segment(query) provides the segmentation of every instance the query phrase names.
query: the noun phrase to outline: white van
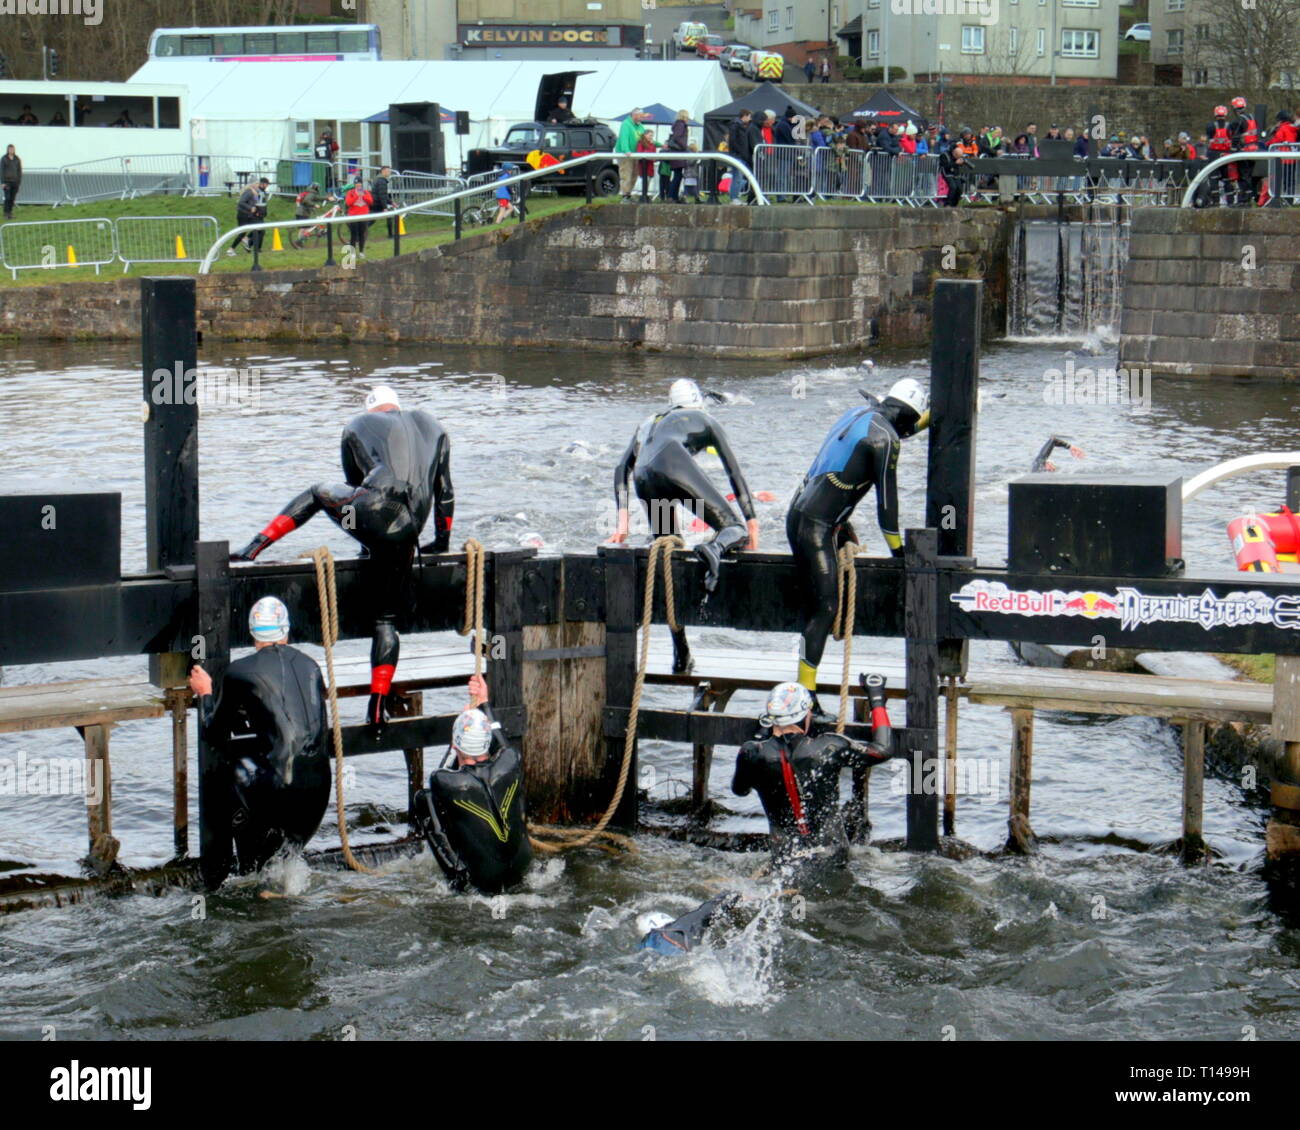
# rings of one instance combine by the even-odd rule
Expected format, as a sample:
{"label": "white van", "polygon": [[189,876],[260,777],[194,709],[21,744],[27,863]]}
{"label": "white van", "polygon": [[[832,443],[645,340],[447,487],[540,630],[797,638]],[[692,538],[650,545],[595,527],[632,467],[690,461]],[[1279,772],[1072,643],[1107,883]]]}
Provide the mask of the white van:
{"label": "white van", "polygon": [[673,33],[672,37],[675,47],[680,51],[695,51],[696,41],[701,37],[708,34],[708,27],[702,22],[686,21],[679,24]]}

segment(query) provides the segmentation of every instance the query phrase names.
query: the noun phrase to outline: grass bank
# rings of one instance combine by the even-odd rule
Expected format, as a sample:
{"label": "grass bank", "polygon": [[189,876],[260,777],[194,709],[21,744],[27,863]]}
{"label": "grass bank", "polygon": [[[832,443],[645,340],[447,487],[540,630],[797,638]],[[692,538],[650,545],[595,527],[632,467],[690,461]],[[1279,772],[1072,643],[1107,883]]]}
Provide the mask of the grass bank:
{"label": "grass bank", "polygon": [[[169,217],[213,216],[221,233],[235,227],[235,197],[217,196],[155,196],[126,200],[110,200],[55,207],[18,205],[14,222],[50,222],[90,219],[116,220],[121,217]],[[82,266],[19,270],[16,280],[8,270],[0,270],[0,288],[42,285],[77,281],[114,280],[124,275],[197,274],[199,263],[174,260],[162,263],[134,264],[125,271],[119,261],[100,268],[98,274],[93,266]],[[405,217],[406,233],[400,242],[404,254],[454,240],[454,228],[451,218],[416,213]],[[271,233],[267,233],[260,261],[267,270],[311,269],[324,265],[325,245],[299,250],[289,247],[287,230],[282,233],[283,251],[273,251]],[[528,214],[531,219],[564,212],[586,204],[582,194],[558,195],[531,196]],[[392,245],[381,217],[369,231],[367,249],[370,259],[391,256]],[[233,258],[222,255],[213,268],[214,272],[247,271],[251,265],[251,255],[241,251]],[[295,208],[294,201],[276,198],[269,207],[268,222],[293,220]],[[335,230],[335,253],[338,258],[340,229]],[[198,254],[201,249],[187,248],[189,254]],[[466,227],[466,232],[482,230]]]}

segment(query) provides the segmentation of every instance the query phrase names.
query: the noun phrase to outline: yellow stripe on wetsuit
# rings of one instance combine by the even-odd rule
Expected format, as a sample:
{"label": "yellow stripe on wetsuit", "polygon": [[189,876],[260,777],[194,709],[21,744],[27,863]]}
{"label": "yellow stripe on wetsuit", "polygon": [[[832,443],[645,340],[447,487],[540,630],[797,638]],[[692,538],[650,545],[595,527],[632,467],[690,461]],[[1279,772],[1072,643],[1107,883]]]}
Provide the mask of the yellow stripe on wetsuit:
{"label": "yellow stripe on wetsuit", "polygon": [[478,817],[488,824],[497,838],[503,843],[508,840],[510,826],[507,817],[519,783],[516,779],[507,790],[501,806],[502,824],[498,824],[493,814],[483,807],[466,800],[456,799],[453,803]]}

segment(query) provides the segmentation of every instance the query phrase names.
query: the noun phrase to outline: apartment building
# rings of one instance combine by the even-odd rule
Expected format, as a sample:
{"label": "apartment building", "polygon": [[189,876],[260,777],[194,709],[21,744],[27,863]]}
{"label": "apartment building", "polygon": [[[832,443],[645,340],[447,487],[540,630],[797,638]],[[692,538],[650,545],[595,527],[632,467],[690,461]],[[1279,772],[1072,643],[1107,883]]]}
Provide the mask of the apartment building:
{"label": "apartment building", "polygon": [[834,34],[846,17],[844,0],[780,0],[764,0],[763,7],[733,5],[735,41],[758,48],[778,52],[791,64],[800,66],[809,58],[820,59],[829,46],[835,55],[844,50]]}
{"label": "apartment building", "polygon": [[1048,83],[1063,85],[1113,84],[1117,73],[1119,0],[846,0],[848,22],[837,34],[844,54],[851,48],[864,67],[901,68],[912,81]]}
{"label": "apartment building", "polygon": [[366,0],[370,21],[380,25],[385,59],[564,60],[637,58],[645,36],[641,0]]}

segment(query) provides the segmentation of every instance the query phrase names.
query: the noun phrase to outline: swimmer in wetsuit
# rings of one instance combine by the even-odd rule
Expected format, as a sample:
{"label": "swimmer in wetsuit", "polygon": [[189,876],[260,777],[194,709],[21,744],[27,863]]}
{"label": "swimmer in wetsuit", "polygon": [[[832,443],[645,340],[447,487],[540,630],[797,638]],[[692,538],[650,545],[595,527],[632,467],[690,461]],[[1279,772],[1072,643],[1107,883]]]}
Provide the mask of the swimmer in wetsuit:
{"label": "swimmer in wetsuit", "polygon": [[231,663],[225,674],[219,699],[214,702],[212,679],[200,665],[192,668],[189,684],[195,695],[203,737],[217,752],[221,787],[211,792],[217,810],[204,816],[222,831],[216,851],[203,853],[204,880],[215,889],[230,872],[230,841],[233,836],[240,874],[258,870],[284,847],[302,847],[318,829],[332,788],[325,687],[318,663],[288,644],[289,620],[284,603],[271,596],[259,600],[250,612],[249,624],[256,651]]}
{"label": "swimmer in wetsuit", "polygon": [[[646,512],[653,538],[680,533],[677,504],[683,504],[715,531],[714,537],[694,550],[707,567],[705,587],[710,594],[716,588],[720,563],[725,554],[741,547],[757,550],[759,536],[752,496],[722,427],[703,410],[704,396],[694,381],[679,379],[671,385],[668,409],[645,419],[638,429],[615,470],[615,497],[618,509],[618,526],[611,542],[625,542],[629,526],[628,481],[630,477]],[[730,505],[693,458],[703,450],[714,450],[721,460],[747,525],[741,525]],[[692,666],[684,632],[674,634],[674,672],[686,672]]]}
{"label": "swimmer in wetsuit", "polygon": [[[526,821],[521,757],[516,750],[504,744],[498,723],[490,716],[486,683],[480,675],[470,679],[471,704],[455,721],[449,755],[455,754],[456,765],[436,770],[430,775],[428,788],[417,792],[413,806],[416,823],[453,890],[460,892],[471,886],[484,893],[495,894],[519,883],[533,859]],[[500,748],[492,752],[494,740]]]}
{"label": "swimmer in wetsuit", "polygon": [[435,539],[423,549],[439,554],[448,548],[454,512],[454,495],[450,471],[450,439],[432,415],[422,410],[403,411],[394,390],[381,384],[367,394],[364,413],[351,420],[343,430],[341,456],[345,480],[344,484],[318,484],[294,498],[233,560],[252,561],[268,546],[322,511],[366,548],[362,577],[375,623],[371,654],[371,691],[366,720],[377,727],[386,721],[386,705],[401,647],[394,621],[409,600],[410,575],[422,529],[431,512],[435,520]]}
{"label": "swimmer in wetsuit", "polygon": [[1049,459],[1055,449],[1066,449],[1075,459],[1081,459],[1085,457],[1085,452],[1068,441],[1053,435],[1039,451],[1034,460],[1031,469],[1031,473],[1054,472],[1058,469]]}
{"label": "swimmer in wetsuit", "polygon": [[839,801],[839,777],[842,769],[864,770],[894,756],[883,679],[873,675],[864,681],[871,709],[872,741],[864,744],[832,732],[821,732],[813,717],[813,697],[800,683],[782,683],[773,688],[761,723],[771,731],[743,745],[738,756],[731,790],[739,797],[757,790],[769,822],[773,864],[789,871],[796,880],[815,881],[848,865],[849,839]]}
{"label": "swimmer in wetsuit", "polygon": [[666,955],[675,955],[688,952],[700,944],[706,930],[718,915],[729,911],[739,903],[741,897],[732,891],[712,898],[693,910],[675,919],[666,914],[654,913],[638,917],[638,925],[646,931],[638,948]]}
{"label": "swimmer in wetsuit", "polygon": [[834,424],[790,505],[785,531],[803,584],[806,621],[801,640],[798,681],[815,692],[817,669],[839,605],[837,552],[844,543],[858,540],[849,521],[855,507],[874,485],[876,490],[878,523],[893,556],[901,558],[896,472],[901,440],[929,426],[929,397],[917,381],[909,378],[896,383],[882,402],[863,391],[868,404],[845,412]]}

